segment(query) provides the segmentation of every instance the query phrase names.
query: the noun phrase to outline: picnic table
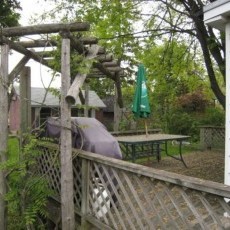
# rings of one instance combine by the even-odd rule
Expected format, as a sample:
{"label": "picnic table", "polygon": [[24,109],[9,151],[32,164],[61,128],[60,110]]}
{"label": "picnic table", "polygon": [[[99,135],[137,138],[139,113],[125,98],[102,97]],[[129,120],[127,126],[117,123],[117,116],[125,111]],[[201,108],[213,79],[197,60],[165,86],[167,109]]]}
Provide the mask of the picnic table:
{"label": "picnic table", "polygon": [[[157,160],[160,161],[161,159],[161,153],[163,150],[166,154],[166,155],[171,157],[177,160],[179,160],[183,163],[186,168],[187,166],[182,155],[182,142],[190,138],[190,136],[179,135],[167,134],[147,134],[149,135],[121,136],[116,137],[122,151],[124,161],[125,160],[132,160],[132,162],[134,162],[139,158],[152,156],[156,156]],[[168,152],[168,141],[175,141],[173,140],[177,141],[178,145],[178,153],[174,154]]]}

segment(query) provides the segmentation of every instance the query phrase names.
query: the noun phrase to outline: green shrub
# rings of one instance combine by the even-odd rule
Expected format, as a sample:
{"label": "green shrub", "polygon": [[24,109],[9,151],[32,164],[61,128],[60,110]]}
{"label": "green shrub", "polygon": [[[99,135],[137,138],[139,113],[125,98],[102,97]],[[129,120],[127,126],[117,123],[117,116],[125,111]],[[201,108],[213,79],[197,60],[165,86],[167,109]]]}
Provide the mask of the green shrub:
{"label": "green shrub", "polygon": [[192,136],[192,140],[194,141],[197,141],[199,137],[199,130],[198,125],[199,127],[199,121],[190,114],[189,113],[177,111],[169,116],[168,119],[168,132],[174,134],[187,135]]}
{"label": "green shrub", "polygon": [[204,117],[202,118],[200,123],[202,124],[200,125],[207,125],[220,126],[224,126],[225,124],[225,111],[221,110],[223,109],[217,108],[209,108],[207,109],[206,109]]}
{"label": "green shrub", "polygon": [[30,136],[27,143],[21,151],[19,151],[19,143],[16,138],[10,139],[8,146],[9,152],[8,156],[9,158],[5,163],[0,165],[0,170],[5,170],[7,173],[7,178],[8,192],[5,197],[7,202],[8,210],[8,230],[21,229],[45,229],[45,224],[41,220],[47,215],[46,210],[46,204],[48,196],[52,195],[52,191],[48,188],[48,183],[45,178],[37,174],[36,167],[36,158],[40,153],[36,150],[36,146],[37,140],[31,136]]}

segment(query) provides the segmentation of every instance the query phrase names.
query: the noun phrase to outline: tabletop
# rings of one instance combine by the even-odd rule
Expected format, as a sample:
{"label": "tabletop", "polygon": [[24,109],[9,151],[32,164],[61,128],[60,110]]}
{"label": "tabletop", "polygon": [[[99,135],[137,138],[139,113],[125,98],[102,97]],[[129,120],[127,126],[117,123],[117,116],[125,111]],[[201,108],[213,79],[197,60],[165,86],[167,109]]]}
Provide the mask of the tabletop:
{"label": "tabletop", "polygon": [[147,136],[145,135],[140,135],[124,136],[120,136],[116,137],[117,141],[120,142],[130,142],[128,143],[143,142],[159,141],[176,140],[184,140],[190,138],[190,136],[181,135],[167,134],[148,134]]}

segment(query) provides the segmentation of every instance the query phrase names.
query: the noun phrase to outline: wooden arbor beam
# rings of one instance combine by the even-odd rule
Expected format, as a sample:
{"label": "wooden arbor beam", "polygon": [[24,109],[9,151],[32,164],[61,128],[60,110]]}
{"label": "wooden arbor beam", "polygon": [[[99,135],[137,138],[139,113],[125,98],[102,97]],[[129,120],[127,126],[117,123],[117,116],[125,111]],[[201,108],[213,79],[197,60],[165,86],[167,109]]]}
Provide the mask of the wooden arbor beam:
{"label": "wooden arbor beam", "polygon": [[102,73],[108,77],[113,80],[115,80],[114,77],[115,76],[100,63],[96,62],[98,63],[93,63],[93,67],[97,68],[98,70],[102,72]]}
{"label": "wooden arbor beam", "polygon": [[18,45],[16,45],[16,44],[5,37],[4,36],[1,38],[4,43],[9,45],[10,47],[11,48],[20,53],[26,56],[28,56],[36,61],[49,67],[48,62],[38,55],[33,51],[27,49],[22,46]]}
{"label": "wooden arbor beam", "polygon": [[[70,104],[75,104],[78,96],[79,95],[79,91],[84,82],[86,78],[87,74],[80,74],[80,73],[76,75],[74,80],[71,86],[68,91],[66,98],[65,98],[69,105]],[[94,59],[98,53],[99,47],[98,45],[93,45],[90,49],[86,57],[86,59]],[[87,64],[89,65],[88,68],[90,68],[92,64],[92,63]]]}
{"label": "wooden arbor beam", "polygon": [[16,66],[10,73],[8,77],[9,79],[9,83],[12,83],[13,81],[21,71],[27,62],[29,61],[30,57],[28,56],[24,56],[19,62]]}
{"label": "wooden arbor beam", "polygon": [[[28,41],[24,41],[14,42],[18,45],[22,46],[26,48],[31,48],[48,47],[57,46],[57,41],[56,41],[52,39],[48,40],[40,40]],[[98,39],[93,37],[82,37],[78,39],[82,44],[87,45],[97,44],[98,43]]]}
{"label": "wooden arbor beam", "polygon": [[54,33],[58,33],[61,31],[67,31],[71,32],[82,31],[88,31],[90,28],[90,24],[87,22],[73,22],[75,23],[71,23],[65,24],[67,23],[51,24],[46,24],[29,26],[19,27],[14,27],[2,28],[1,33],[1,35],[6,37],[23,36],[28,35],[43,34]]}

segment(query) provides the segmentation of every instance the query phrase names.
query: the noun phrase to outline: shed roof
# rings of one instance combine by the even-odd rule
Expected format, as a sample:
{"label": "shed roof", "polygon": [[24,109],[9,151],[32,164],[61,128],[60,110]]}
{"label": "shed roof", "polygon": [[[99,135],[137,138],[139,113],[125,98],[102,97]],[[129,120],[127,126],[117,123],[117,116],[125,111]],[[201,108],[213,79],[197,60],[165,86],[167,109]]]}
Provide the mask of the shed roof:
{"label": "shed roof", "polygon": [[[42,102],[43,102],[43,107],[59,107],[60,105],[60,101],[58,97],[53,94],[49,91],[48,92],[46,96],[44,103],[43,101],[46,93],[46,89],[44,88],[31,87],[31,106],[34,107],[40,107]],[[96,93],[95,91],[91,91],[90,89],[89,94],[89,106],[100,108],[102,108],[106,107],[106,106]],[[80,100],[78,96],[77,100],[76,105],[82,105]],[[16,92],[19,96],[19,87],[15,87],[16,91]],[[84,97],[84,90],[82,90],[83,95]]]}

